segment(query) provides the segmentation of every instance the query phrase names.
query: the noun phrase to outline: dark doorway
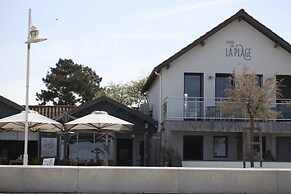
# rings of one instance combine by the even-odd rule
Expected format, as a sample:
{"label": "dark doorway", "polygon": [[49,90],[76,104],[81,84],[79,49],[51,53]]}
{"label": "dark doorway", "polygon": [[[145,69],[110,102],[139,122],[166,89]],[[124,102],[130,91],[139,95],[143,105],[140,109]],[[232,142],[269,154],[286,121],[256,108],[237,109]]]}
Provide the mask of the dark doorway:
{"label": "dark doorway", "polygon": [[183,159],[186,160],[203,160],[203,136],[184,136],[183,141]]}
{"label": "dark doorway", "polygon": [[291,160],[291,138],[289,137],[277,137],[276,140],[276,161],[283,162],[290,162]]}
{"label": "dark doorway", "polygon": [[117,153],[116,162],[117,166],[132,166],[133,154],[133,140],[131,139],[117,139]]}
{"label": "dark doorway", "polygon": [[140,166],[144,166],[144,141],[140,141],[140,148],[139,152],[140,156]]}

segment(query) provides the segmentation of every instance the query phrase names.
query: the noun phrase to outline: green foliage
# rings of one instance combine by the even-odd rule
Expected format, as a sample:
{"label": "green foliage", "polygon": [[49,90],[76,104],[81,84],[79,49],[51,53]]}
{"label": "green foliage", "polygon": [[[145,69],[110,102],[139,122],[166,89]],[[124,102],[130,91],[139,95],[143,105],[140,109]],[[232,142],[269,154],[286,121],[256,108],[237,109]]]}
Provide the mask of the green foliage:
{"label": "green foliage", "polygon": [[148,101],[148,97],[147,94],[143,94],[142,95],[141,90],[147,79],[147,77],[142,77],[144,78],[139,78],[138,80],[132,81],[125,83],[111,83],[107,86],[105,87],[103,92],[98,92],[97,96],[105,95],[123,104],[131,107],[135,106],[140,107],[141,104]]}
{"label": "green foliage", "polygon": [[86,66],[82,65],[76,64],[70,59],[59,59],[58,63],[56,63],[56,67],[50,68],[50,72],[47,72],[46,77],[42,79],[42,80],[47,88],[47,90],[43,90],[42,89],[40,93],[36,93],[37,99],[39,101],[44,105],[49,102],[51,102],[55,105],[74,105],[77,103],[82,103],[87,102],[94,99],[97,92],[101,90],[100,85],[102,78],[97,75],[92,69]]}
{"label": "green foliage", "polygon": [[42,164],[42,160],[40,158],[36,157],[32,159],[31,164],[34,165],[41,165]]}

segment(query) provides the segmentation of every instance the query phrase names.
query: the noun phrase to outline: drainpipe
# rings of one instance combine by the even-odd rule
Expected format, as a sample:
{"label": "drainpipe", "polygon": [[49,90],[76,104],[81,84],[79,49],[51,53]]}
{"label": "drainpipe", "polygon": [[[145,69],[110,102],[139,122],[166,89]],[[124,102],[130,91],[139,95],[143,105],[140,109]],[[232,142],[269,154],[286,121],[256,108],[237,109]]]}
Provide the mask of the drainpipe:
{"label": "drainpipe", "polygon": [[155,75],[159,76],[159,83],[160,81],[159,86],[159,109],[158,126],[158,133],[160,133],[160,140],[158,144],[160,145],[157,145],[156,143],[156,148],[157,150],[156,155],[157,153],[156,158],[156,163],[157,161],[156,165],[160,166],[161,164],[160,156],[162,152],[162,148],[163,146],[161,130],[162,128],[162,124],[161,126],[162,122],[161,120],[162,118],[162,78],[161,74],[156,71],[155,70]]}
{"label": "drainpipe", "polygon": [[159,76],[159,83],[160,81],[159,86],[159,98],[160,96],[159,101],[159,106],[160,104],[159,108],[159,112],[158,123],[158,132],[161,132],[161,127],[162,111],[162,78],[161,74],[156,71],[155,70],[155,75]]}

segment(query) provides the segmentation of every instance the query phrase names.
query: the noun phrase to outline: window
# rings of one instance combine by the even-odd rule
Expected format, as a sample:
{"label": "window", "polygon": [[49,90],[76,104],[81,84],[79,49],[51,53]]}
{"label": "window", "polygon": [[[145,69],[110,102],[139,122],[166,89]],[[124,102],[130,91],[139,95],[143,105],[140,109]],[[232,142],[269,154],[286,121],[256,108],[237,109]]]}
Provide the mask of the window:
{"label": "window", "polygon": [[262,86],[263,80],[263,75],[261,74],[257,74],[256,76],[257,82],[257,84],[260,88]]}
{"label": "window", "polygon": [[195,73],[185,73],[184,76],[184,102],[185,100],[184,107],[184,114],[185,118],[195,118],[203,116],[202,111],[202,103],[203,99],[200,97],[203,97],[203,74]]}
{"label": "window", "polygon": [[276,78],[277,82],[278,81],[282,80],[281,87],[280,86],[281,91],[281,95],[282,95],[281,99],[278,99],[277,102],[282,102],[283,99],[291,99],[291,75],[277,75]]}
{"label": "window", "polygon": [[[262,158],[264,158],[266,153],[266,137],[262,137]],[[260,145],[254,145],[254,147],[255,155],[260,156]],[[258,136],[254,136],[254,142],[258,142],[260,141]]]}
{"label": "window", "polygon": [[279,89],[281,89],[281,96],[276,98],[276,103],[279,103],[276,105],[277,111],[281,112],[282,118],[285,119],[291,119],[290,105],[287,103],[285,102],[290,102],[291,100],[291,75],[277,75],[276,78],[277,81],[282,81]]}
{"label": "window", "polygon": [[[75,133],[75,134],[69,137],[68,145],[68,149],[69,157],[70,161],[91,161],[99,164],[104,158],[104,151],[105,147],[103,139],[103,136],[98,133]],[[112,140],[111,140],[108,147],[109,153],[109,159],[112,159]]]}
{"label": "window", "polygon": [[214,136],[213,141],[213,154],[214,158],[224,158],[228,157],[228,137],[226,136]]}
{"label": "window", "polygon": [[[229,97],[227,95],[226,89],[233,85],[231,78],[230,80],[231,74],[224,73],[226,74],[221,73],[217,73],[215,79],[215,97],[218,98],[225,98]],[[261,74],[258,74],[257,76],[256,74],[257,84],[260,88],[262,85],[263,76]]]}
{"label": "window", "polygon": [[184,78],[184,94],[187,94],[188,97],[202,97],[203,89],[202,85],[203,81],[203,74],[193,73],[185,73]]}
{"label": "window", "polygon": [[215,79],[215,97],[218,98],[227,98],[227,94],[225,90],[229,87],[231,86],[230,74],[223,74],[217,73]]}

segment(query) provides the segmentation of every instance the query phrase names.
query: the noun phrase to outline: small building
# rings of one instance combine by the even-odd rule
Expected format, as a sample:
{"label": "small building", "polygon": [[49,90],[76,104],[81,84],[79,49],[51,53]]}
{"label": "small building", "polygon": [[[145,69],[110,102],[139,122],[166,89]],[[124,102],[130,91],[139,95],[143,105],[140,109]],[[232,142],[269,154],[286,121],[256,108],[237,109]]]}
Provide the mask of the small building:
{"label": "small building", "polygon": [[[22,136],[20,132],[12,132],[0,131],[0,164],[9,164],[9,163],[11,159],[15,159],[21,155],[24,151],[23,143],[24,137],[24,132]],[[17,114],[24,110],[24,107],[21,106],[17,104],[2,96],[0,96],[0,118],[8,117],[9,116],[15,114]],[[29,146],[33,146],[37,145],[37,137],[33,136],[30,136],[30,141]],[[27,152],[31,155],[37,155],[37,150],[31,149]]]}
{"label": "small building", "polygon": [[[150,162],[152,157],[149,151],[150,147],[150,142],[149,140],[156,129],[156,122],[150,117],[136,110],[130,108],[112,99],[105,96],[103,96],[83,104],[59,116],[57,120],[65,123],[74,119],[79,118],[92,113],[94,111],[106,111],[108,114],[127,121],[134,124],[132,128],[132,131],[116,133],[113,134],[109,145],[109,165],[128,166],[139,166],[152,165]],[[80,132],[68,133],[68,140],[67,142],[68,148],[64,147],[66,141],[63,137],[61,140],[60,158],[64,158],[67,156],[71,163],[82,163],[86,165],[93,164],[103,159],[104,143],[102,133],[98,132]]]}
{"label": "small building", "polygon": [[[24,132],[20,132],[0,130],[0,164],[8,164],[12,163],[17,164],[21,164],[22,162],[18,160],[21,159],[24,152]],[[37,132],[33,132],[29,131],[28,136],[28,148],[29,164],[35,163],[39,163],[39,158],[46,157],[43,155],[42,142],[43,138],[53,138],[57,140],[58,134],[45,133]],[[0,118],[2,118],[17,114],[25,110],[24,106],[19,105],[0,95]],[[29,106],[29,109],[36,111],[44,116],[48,117],[53,119],[56,116],[75,107],[76,106],[43,106],[37,105],[35,106]],[[53,151],[53,156],[57,156],[58,152],[57,142]]]}
{"label": "small building", "polygon": [[243,65],[249,66],[250,72],[256,72],[259,79],[263,81],[276,74],[278,80],[283,79],[282,98],[276,100],[272,108],[282,113],[283,118],[276,118],[265,122],[257,121],[256,126],[262,130],[262,142],[263,152],[271,150],[277,161],[291,161],[291,108],[288,104],[291,98],[291,47],[289,43],[251,16],[242,9],[200,37],[154,68],[143,88],[142,92],[149,92],[149,107],[152,112],[152,116],[159,124],[159,132],[161,139],[161,147],[166,148],[174,148],[183,161],[241,161],[243,156],[243,144],[242,139],[243,129],[248,127],[248,119],[245,115],[241,115],[236,118],[225,118],[219,109],[218,104],[222,99],[227,97],[225,91],[229,77],[234,69],[241,70]]}
{"label": "small building", "polygon": [[[45,106],[41,105],[31,106],[29,108],[45,116],[59,121],[64,124],[69,121],[86,115],[96,111],[105,111],[111,115],[133,123],[132,131],[112,134],[110,142],[110,165],[142,166],[149,165],[153,165],[150,152],[150,140],[153,133],[155,132],[157,124],[153,119],[137,110],[132,109],[118,102],[104,96],[78,106]],[[28,146],[29,164],[39,164],[41,158],[56,157],[56,164],[83,165],[102,165],[96,161],[103,159],[104,143],[102,135],[98,132],[85,133],[79,132],[72,133],[67,131],[57,133],[29,132],[28,137]],[[24,132],[17,132],[0,130],[0,164],[6,164],[13,163],[21,164],[21,161],[17,160],[21,157],[24,151]],[[1,96],[0,97],[0,118],[17,114],[24,110],[24,107],[17,104]],[[70,163],[62,163],[66,156]]]}

